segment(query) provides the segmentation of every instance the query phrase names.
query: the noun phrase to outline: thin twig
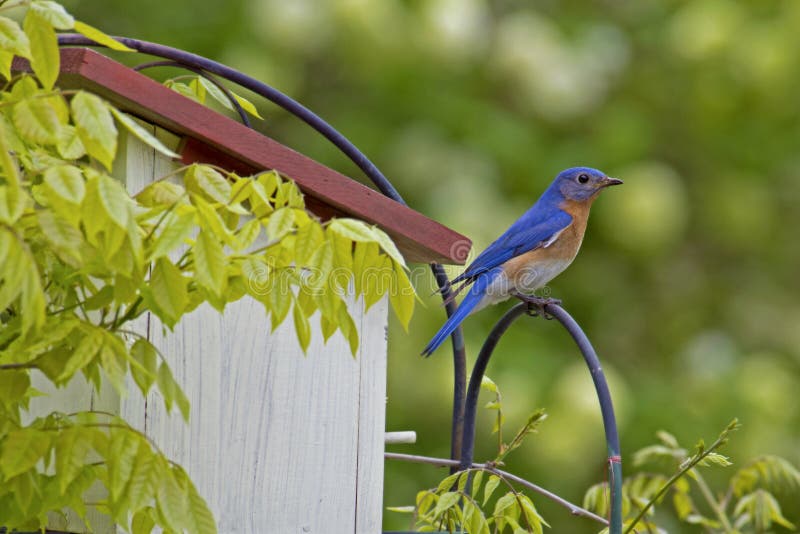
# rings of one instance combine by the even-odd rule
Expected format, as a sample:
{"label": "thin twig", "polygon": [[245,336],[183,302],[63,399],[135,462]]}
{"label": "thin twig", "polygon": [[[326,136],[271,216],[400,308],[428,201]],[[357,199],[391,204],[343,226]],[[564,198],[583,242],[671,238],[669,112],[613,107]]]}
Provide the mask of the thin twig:
{"label": "thin twig", "polygon": [[[579,506],[574,504],[551,492],[533,483],[511,473],[498,469],[491,464],[485,463],[472,463],[470,467],[485,470],[500,477],[517,483],[553,501],[569,510],[573,515],[590,518],[604,525],[609,525],[607,520]],[[384,458],[386,459],[453,467],[459,465],[459,460],[454,460],[398,453],[384,452]]]}
{"label": "thin twig", "polygon": [[679,471],[672,475],[662,486],[659,490],[641,510],[623,533],[626,534],[632,532],[637,523],[641,520],[652,506],[663,497],[666,492],[675,482],[698,464],[705,458],[726,442],[728,434],[732,431],[738,429],[738,420],[733,420],[712,444],[700,454],[697,454],[684,464]]}

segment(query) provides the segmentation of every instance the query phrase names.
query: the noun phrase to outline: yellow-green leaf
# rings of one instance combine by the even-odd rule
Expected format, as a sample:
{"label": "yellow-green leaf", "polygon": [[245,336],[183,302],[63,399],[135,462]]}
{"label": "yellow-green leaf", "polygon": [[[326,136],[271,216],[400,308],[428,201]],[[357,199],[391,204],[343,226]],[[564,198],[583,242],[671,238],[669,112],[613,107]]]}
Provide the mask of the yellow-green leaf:
{"label": "yellow-green leaf", "polygon": [[188,191],[195,193],[200,193],[210,200],[221,204],[225,204],[230,200],[231,192],[231,184],[216,170],[206,165],[194,164],[188,169],[184,175],[184,182]]}
{"label": "yellow-green leaf", "polygon": [[189,416],[189,402],[182,390],[175,380],[166,362],[162,362],[158,370],[157,383],[160,391],[164,399],[165,407],[169,413],[173,405],[177,405],[184,419],[188,422]]}
{"label": "yellow-green leaf", "polygon": [[257,109],[250,101],[243,97],[233,92],[232,93],[234,98],[245,111],[251,115],[263,120],[263,117],[259,114]]}
{"label": "yellow-green leaf", "polygon": [[311,258],[324,241],[324,235],[321,226],[314,221],[299,228],[296,233],[295,240],[295,258],[298,265],[302,266],[307,265]]}
{"label": "yellow-green leaf", "polygon": [[154,135],[142,126],[133,118],[112,106],[109,109],[119,122],[136,137],[149,146],[167,157],[172,158],[179,159],[180,155],[169,149]]}
{"label": "yellow-green leaf", "polygon": [[377,241],[376,235],[371,227],[362,221],[354,219],[341,218],[343,219],[335,219],[330,222],[330,230],[353,241],[360,242],[370,242]]}
{"label": "yellow-green leaf", "polygon": [[378,227],[372,227],[373,233],[378,243],[385,253],[391,257],[396,263],[400,264],[403,268],[407,268],[404,258],[390,237]]}
{"label": "yellow-green leaf", "polygon": [[26,140],[35,144],[56,144],[61,125],[55,107],[46,99],[42,98],[30,97],[15,104],[12,109],[12,120],[20,135]]}
{"label": "yellow-green leaf", "polygon": [[169,327],[173,327],[185,311],[189,303],[188,288],[187,290],[188,281],[182,274],[181,270],[177,267],[166,257],[160,257],[156,262],[150,277],[150,290],[155,307],[154,311]]}
{"label": "yellow-green leaf", "polygon": [[33,468],[40,459],[49,451],[51,444],[51,435],[43,431],[27,428],[10,431],[3,441],[2,453],[0,451],[0,467],[7,480]]}
{"label": "yellow-green leaf", "polygon": [[41,17],[47,21],[55,28],[61,30],[69,30],[74,28],[75,19],[66,10],[62,5],[54,1],[48,0],[34,0],[31,4],[31,10],[35,12]]}
{"label": "yellow-green leaf", "polygon": [[102,346],[100,350],[100,361],[102,368],[112,385],[120,396],[124,396],[126,391],[125,382],[125,376],[127,372],[127,364],[128,354],[123,341],[117,336],[108,332],[105,332]]}
{"label": "yellow-green leaf", "polygon": [[83,337],[67,361],[62,372],[56,380],[58,382],[64,382],[73,376],[75,372],[83,368],[91,362],[101,349],[104,339],[102,331],[93,328]]}
{"label": "yellow-green leaf", "polygon": [[83,259],[81,255],[81,246],[83,242],[82,232],[68,221],[56,215],[51,210],[38,210],[36,213],[37,222],[47,243],[60,259],[69,265],[77,268],[81,266]]}
{"label": "yellow-green leaf", "polygon": [[132,217],[132,212],[133,206],[132,201],[121,183],[107,175],[100,175],[94,183],[99,200],[102,207],[109,220],[121,229],[126,230]]}
{"label": "yellow-green leaf", "polygon": [[116,154],[117,146],[117,131],[112,114],[107,104],[100,98],[84,91],[79,91],[73,98],[70,105],[76,128],[82,142],[88,153],[99,161],[110,171]]}
{"label": "yellow-green leaf", "polygon": [[44,18],[34,9],[30,9],[26,14],[23,24],[24,30],[29,39],[31,54],[30,63],[32,69],[46,91],[52,90],[54,86],[60,70],[60,57],[56,34],[50,22]]}
{"label": "yellow-green leaf", "polygon": [[22,30],[17,22],[6,17],[0,17],[0,49],[26,58],[30,58],[30,46],[28,38]]}
{"label": "yellow-green leaf", "polygon": [[70,484],[74,481],[86,464],[87,456],[91,450],[91,442],[85,437],[84,430],[77,427],[73,427],[61,431],[54,443],[56,463],[56,469],[60,494],[64,495]]}
{"label": "yellow-green leaf", "polygon": [[194,212],[189,210],[185,210],[180,213],[176,210],[169,214],[161,223],[162,228],[159,234],[154,239],[148,255],[149,260],[157,259],[168,254],[184,243],[184,240],[190,236],[195,226],[195,219]]}
{"label": "yellow-green leaf", "polygon": [[0,74],[6,81],[10,80],[12,75],[11,70],[14,54],[5,50],[0,50]]}
{"label": "yellow-green leaf", "polygon": [[75,127],[71,125],[62,124],[57,135],[56,147],[59,153],[64,159],[73,160],[81,158],[86,154],[86,150]]}
{"label": "yellow-green leaf", "polygon": [[293,308],[293,316],[295,329],[299,343],[304,353],[306,352],[310,343],[311,331],[308,319],[300,305],[295,301]]}
{"label": "yellow-green leaf", "polygon": [[78,32],[97,43],[107,47],[113,50],[129,52],[134,52],[135,50],[114,39],[103,32],[87,24],[80,21],[74,21],[74,29]]}
{"label": "yellow-green leaf", "polygon": [[286,235],[293,230],[295,217],[294,210],[290,208],[281,208],[271,214],[266,225],[266,230],[267,236],[270,241],[277,241],[281,239]]}
{"label": "yellow-green leaf", "polygon": [[132,345],[130,350],[131,360],[130,365],[131,373],[136,383],[139,387],[143,395],[147,395],[157,377],[157,365],[158,361],[156,348],[147,340],[140,338]]}
{"label": "yellow-green leaf", "polygon": [[78,167],[70,165],[60,165],[47,168],[43,175],[45,187],[54,195],[71,204],[77,205],[81,203],[85,195],[85,180],[81,171]]}
{"label": "yellow-green leaf", "polygon": [[260,235],[262,226],[258,219],[252,219],[238,229],[235,237],[236,241],[234,249],[238,251],[244,250],[250,247]]}
{"label": "yellow-green leaf", "polygon": [[194,263],[194,277],[198,284],[208,290],[214,295],[221,298],[224,292],[227,279],[226,272],[226,259],[222,246],[212,233],[206,230],[201,230],[197,237],[192,252]]}
{"label": "yellow-green leaf", "polygon": [[414,311],[415,301],[415,291],[404,269],[400,264],[393,261],[395,278],[395,282],[389,290],[390,303],[404,330],[408,331],[408,326]]}

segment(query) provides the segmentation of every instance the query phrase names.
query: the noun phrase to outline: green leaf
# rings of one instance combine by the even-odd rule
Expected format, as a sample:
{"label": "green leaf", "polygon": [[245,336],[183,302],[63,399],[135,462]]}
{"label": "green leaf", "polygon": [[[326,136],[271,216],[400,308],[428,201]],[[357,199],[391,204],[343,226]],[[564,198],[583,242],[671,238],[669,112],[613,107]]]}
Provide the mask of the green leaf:
{"label": "green leaf", "polygon": [[128,370],[127,365],[128,353],[123,341],[116,335],[106,331],[104,335],[103,343],[100,349],[100,361],[102,368],[112,385],[120,396],[124,396],[126,391],[125,382],[125,376]]}
{"label": "green leaf", "polygon": [[133,204],[131,199],[120,182],[106,175],[100,175],[94,184],[96,185],[96,191],[100,204],[108,218],[112,222],[120,229],[127,230],[132,216]]}
{"label": "green leaf", "polygon": [[183,490],[183,494],[188,496],[188,504],[189,512],[188,517],[190,520],[187,529],[190,532],[200,534],[217,534],[216,525],[212,514],[206,502],[200,494],[183,469],[178,466],[173,466],[174,475],[179,485]]}
{"label": "green leaf", "polygon": [[165,257],[161,257],[156,262],[151,274],[149,283],[152,301],[155,306],[154,310],[157,314],[171,329],[185,312],[189,302],[188,287],[188,280],[183,275],[181,270]]}
{"label": "green leaf", "polygon": [[138,510],[150,502],[156,492],[156,485],[157,474],[156,470],[157,464],[156,459],[154,454],[146,443],[140,443],[130,476],[128,485],[125,492],[126,502],[130,510]]}
{"label": "green leaf", "polygon": [[173,405],[177,405],[185,421],[189,420],[189,402],[185,395],[175,380],[166,362],[162,362],[158,369],[157,382],[158,387],[164,399],[165,406],[168,412],[171,411]]}
{"label": "green leaf", "polygon": [[370,226],[362,221],[354,219],[342,218],[332,219],[329,225],[330,229],[334,232],[353,241],[360,242],[376,242],[377,238],[376,234]]}
{"label": "green leaf", "polygon": [[485,506],[488,501],[498,486],[501,482],[501,478],[499,476],[491,474],[484,488],[483,506]]}
{"label": "green leaf", "polygon": [[70,30],[74,28],[75,20],[65,9],[62,5],[54,1],[48,0],[34,0],[31,4],[31,10],[51,24],[55,28],[61,30]]}
{"label": "green leaf", "polygon": [[277,241],[281,239],[294,229],[295,213],[292,208],[282,208],[277,210],[270,215],[265,229],[269,240],[272,241]]}
{"label": "green leaf", "polygon": [[439,498],[436,505],[434,514],[438,517],[447,510],[451,508],[457,504],[462,496],[457,492],[444,492]]}
{"label": "green leaf", "polygon": [[304,353],[306,353],[311,340],[311,330],[308,319],[299,304],[295,301],[293,308],[293,316],[295,328],[298,340]]}
{"label": "green leaf", "polygon": [[114,116],[127,130],[144,143],[169,158],[180,159],[180,155],[169,149],[154,135],[142,126],[132,117],[112,106],[108,107]]}
{"label": "green leaf", "polygon": [[32,97],[20,101],[12,107],[12,120],[19,133],[26,141],[36,144],[56,144],[61,124],[55,108],[49,103],[48,99]]}
{"label": "green leaf", "polygon": [[74,21],[74,29],[78,32],[99,44],[107,47],[113,50],[129,52],[135,52],[135,49],[130,48],[99,30],[87,24],[80,21]]}
{"label": "green leaf", "polygon": [[542,525],[549,526],[545,520],[541,517],[530,498],[523,494],[520,494],[518,500],[521,504],[522,510],[529,527],[537,534],[542,534],[543,530]]}
{"label": "green leaf", "polygon": [[398,264],[402,266],[405,270],[408,268],[402,255],[394,243],[388,235],[375,225],[372,229],[376,239],[382,250]]}
{"label": "green leaf", "polygon": [[314,254],[322,244],[324,240],[324,234],[321,226],[314,221],[299,228],[296,233],[294,246],[295,258],[298,265],[307,265]]}
{"label": "green leaf", "polygon": [[81,249],[84,242],[81,231],[73,224],[58,216],[53,211],[47,210],[38,210],[36,213],[36,219],[45,240],[58,257],[67,264],[79,269],[83,262],[83,258],[81,254]]}
{"label": "green leaf", "polygon": [[43,431],[27,428],[10,431],[2,442],[2,452],[0,452],[0,469],[8,480],[35,467],[36,463],[50,450],[51,442],[51,435]]}
{"label": "green leaf", "polygon": [[158,351],[147,339],[139,338],[132,346],[130,350],[131,362],[130,367],[133,378],[143,395],[147,395],[157,377]]}
{"label": "green leaf", "polygon": [[30,44],[27,36],[22,30],[17,22],[6,17],[0,17],[0,49],[30,59]]}
{"label": "green leaf", "polygon": [[103,331],[95,328],[91,328],[80,341],[66,363],[63,370],[56,380],[56,382],[61,383],[65,382],[71,378],[77,371],[82,369],[90,363],[100,351],[104,341]]}
{"label": "green leaf", "polygon": [[78,167],[71,165],[58,165],[47,168],[43,174],[44,183],[48,191],[60,199],[74,205],[79,205],[83,200],[86,191],[85,180],[81,171]]}
{"label": "green leaf", "polygon": [[0,74],[6,81],[10,80],[12,76],[11,71],[12,64],[13,62],[14,54],[5,50],[0,50]]}
{"label": "green leaf", "polygon": [[182,245],[196,227],[194,211],[187,207],[183,207],[188,209],[179,210],[175,210],[165,217],[161,224],[162,229],[153,241],[152,245],[147,256],[148,261],[156,259],[167,255]]}
{"label": "green leaf", "polygon": [[194,277],[198,284],[206,289],[216,296],[221,298],[224,293],[227,281],[226,268],[226,259],[221,243],[208,231],[203,228],[198,235],[192,250],[192,256],[194,260]]}
{"label": "green leaf", "polygon": [[54,444],[56,463],[56,470],[58,481],[60,495],[64,495],[69,487],[78,476],[85,465],[87,457],[91,450],[91,442],[86,438],[84,430],[77,427],[61,430]]}
{"label": "green leaf", "polygon": [[90,93],[79,91],[73,98],[70,105],[77,132],[84,146],[90,155],[95,158],[110,171],[116,154],[117,146],[117,131],[110,108],[102,99]]}
{"label": "green leaf", "polygon": [[392,285],[390,289],[390,302],[393,309],[405,331],[408,332],[408,327],[414,310],[416,293],[402,265],[396,262],[393,262],[395,276],[397,283]]}
{"label": "green leaf", "polygon": [[77,130],[74,126],[66,124],[62,124],[59,130],[57,137],[56,146],[59,153],[64,159],[71,160],[79,159],[86,154],[86,150],[81,140]]}
{"label": "green leaf", "polygon": [[123,428],[114,428],[111,433],[108,452],[108,458],[112,461],[107,461],[108,479],[109,500],[113,503],[120,500],[133,471],[137,453],[141,440],[129,431]]}
{"label": "green leaf", "polygon": [[235,250],[239,251],[244,250],[252,246],[260,234],[262,227],[261,222],[257,219],[252,219],[240,227],[236,233],[236,242]]}
{"label": "green leaf", "polygon": [[213,168],[206,165],[194,164],[184,173],[184,182],[187,190],[191,192],[200,194],[209,200],[222,204],[226,204],[230,199],[232,189],[231,185],[225,177]]}
{"label": "green leaf", "polygon": [[194,80],[201,85],[203,90],[207,92],[213,99],[227,109],[234,110],[234,108],[232,104],[225,94],[218,86],[208,79],[202,76],[199,76]]}
{"label": "green leaf", "polygon": [[56,34],[50,22],[40,15],[36,9],[30,9],[26,14],[23,24],[24,30],[29,39],[31,54],[30,62],[32,70],[41,83],[44,89],[49,91],[53,89],[60,70],[60,57]]}
{"label": "green leaf", "polygon": [[154,509],[150,507],[140,509],[134,514],[131,523],[131,534],[151,534],[156,524],[155,520],[153,518]]}
{"label": "green leaf", "polygon": [[258,112],[256,108],[250,101],[234,92],[231,92],[234,98],[245,111],[251,115],[260,119],[264,120],[262,116]]}

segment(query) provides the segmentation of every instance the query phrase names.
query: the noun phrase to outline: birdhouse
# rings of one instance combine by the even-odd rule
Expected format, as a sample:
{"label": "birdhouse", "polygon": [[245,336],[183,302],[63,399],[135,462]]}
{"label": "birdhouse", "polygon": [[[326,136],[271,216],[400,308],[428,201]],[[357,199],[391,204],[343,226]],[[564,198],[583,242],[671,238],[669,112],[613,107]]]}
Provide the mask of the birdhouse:
{"label": "birdhouse", "polygon": [[[385,299],[365,312],[361,301],[348,304],[359,331],[360,345],[354,359],[347,342],[337,333],[325,344],[321,332],[314,332],[308,354],[304,356],[291,325],[285,323],[272,332],[261,304],[247,297],[227,307],[223,314],[202,305],[170,331],[149,314],[137,320],[135,332],[146,337],[165,355],[191,403],[191,423],[166,413],[157,390],[143,398],[131,384],[127,398],[120,398],[109,386],[97,394],[77,376],[65,389],[56,390],[45,379],[34,385],[49,395],[32,399],[31,412],[99,410],[120,414],[155,443],[167,456],[185,468],[215,515],[220,532],[305,533],[375,533],[381,530],[385,420],[388,305]],[[467,239],[430,219],[240,123],[218,113],[95,51],[81,48],[62,49],[60,87],[90,90],[132,115],[182,158],[174,161],[122,131],[114,172],[132,194],[182,165],[198,162],[211,163],[242,174],[274,169],[293,179],[304,192],[308,208],[320,217],[349,216],[377,225],[390,235],[409,262],[464,263]],[[115,526],[108,524],[98,531],[113,532]]]}

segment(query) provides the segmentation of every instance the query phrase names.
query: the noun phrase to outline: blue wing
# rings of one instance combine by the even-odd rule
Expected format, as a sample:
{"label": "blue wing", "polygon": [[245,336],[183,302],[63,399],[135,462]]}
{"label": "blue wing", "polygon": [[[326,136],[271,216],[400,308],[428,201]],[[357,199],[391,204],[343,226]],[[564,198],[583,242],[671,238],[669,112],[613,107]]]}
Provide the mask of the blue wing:
{"label": "blue wing", "polygon": [[500,268],[496,268],[485,273],[477,279],[464,298],[455,312],[448,319],[445,323],[431,340],[422,352],[422,356],[428,356],[435,351],[471,312],[484,296],[487,287],[489,286],[496,276],[500,275],[502,271]]}
{"label": "blue wing", "polygon": [[467,268],[464,272],[451,281],[452,285],[463,281],[468,283],[476,279],[479,275],[501,265],[510,259],[524,253],[542,246],[572,223],[572,216],[559,208],[542,206],[537,203],[517,220],[513,225],[479,255]]}

